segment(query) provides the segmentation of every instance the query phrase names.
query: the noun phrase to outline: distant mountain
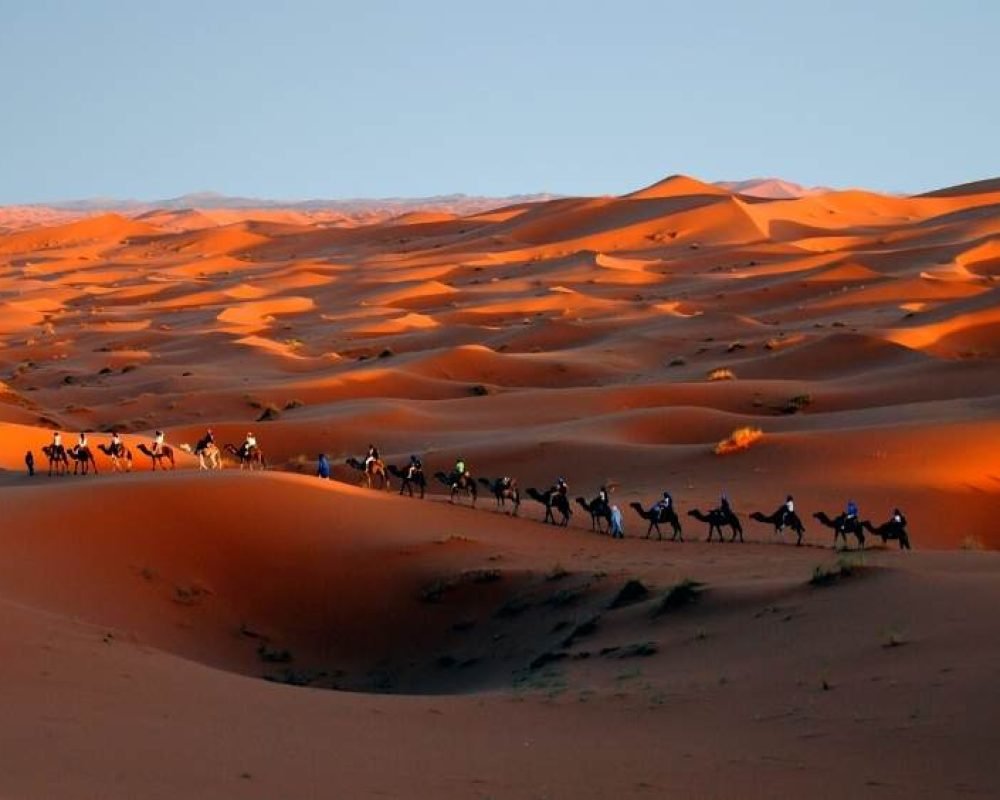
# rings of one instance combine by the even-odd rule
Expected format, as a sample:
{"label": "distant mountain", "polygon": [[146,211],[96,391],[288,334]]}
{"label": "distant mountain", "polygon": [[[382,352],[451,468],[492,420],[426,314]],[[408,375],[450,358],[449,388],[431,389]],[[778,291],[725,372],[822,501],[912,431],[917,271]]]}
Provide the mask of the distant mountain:
{"label": "distant mountain", "polygon": [[[51,224],[78,217],[111,212],[133,217],[158,212],[177,212],[197,209],[204,211],[244,211],[248,210],[287,211],[340,215],[346,220],[365,223],[423,211],[462,215],[473,215],[506,206],[551,200],[561,196],[548,193],[524,194],[500,197],[472,196],[460,193],[416,198],[409,197],[284,200],[226,195],[211,191],[201,191],[174,197],[155,200],[121,199],[102,197],[19,206],[0,207],[0,227],[7,230],[28,227],[34,224]],[[738,181],[722,181],[712,184],[676,174],[626,196],[637,199],[666,197],[681,194],[710,194],[732,192],[758,198],[789,199],[831,191],[821,187],[807,187],[777,178],[760,178]]]}
{"label": "distant mountain", "polygon": [[34,207],[79,212],[115,211],[132,214],[147,212],[156,209],[171,210],[194,209],[284,209],[308,211],[313,210],[332,210],[346,213],[369,212],[386,212],[401,213],[421,209],[458,209],[464,212],[472,213],[502,206],[553,199],[556,195],[544,193],[517,195],[502,197],[486,197],[455,194],[416,198],[379,198],[315,199],[284,201],[272,199],[230,196],[208,190],[165,199],[146,201],[132,199],[94,198],[38,204]]}

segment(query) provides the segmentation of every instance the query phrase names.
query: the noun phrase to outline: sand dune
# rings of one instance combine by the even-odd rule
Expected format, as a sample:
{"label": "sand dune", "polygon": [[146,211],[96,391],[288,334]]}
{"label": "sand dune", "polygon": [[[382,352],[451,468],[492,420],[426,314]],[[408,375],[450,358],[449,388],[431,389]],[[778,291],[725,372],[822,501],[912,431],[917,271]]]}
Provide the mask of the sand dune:
{"label": "sand dune", "polygon": [[[1000,407],[1000,189],[993,180],[907,197],[827,190],[774,199],[675,175],[624,197],[564,198],[463,214],[461,205],[347,215],[300,209],[171,209],[75,218],[38,209],[0,211],[0,639],[9,724],[0,727],[0,795],[16,797],[320,797],[418,796],[995,797],[998,530]],[[578,504],[566,529],[543,525],[544,506],[525,496],[516,519],[482,486],[475,510],[432,479],[425,501],[367,488],[347,461],[373,442],[395,467],[420,453],[429,474],[464,459],[476,477],[516,476],[522,490],[568,477],[571,496],[591,497],[606,483],[625,514],[626,539],[599,536]],[[682,513],[684,544],[643,539],[647,526],[629,504],[651,505],[667,489],[681,511],[714,507],[724,489],[743,521],[746,544],[705,544],[709,527]],[[135,456],[132,474],[111,474],[111,459],[96,452],[97,475],[50,477],[41,451],[55,428],[105,444],[117,428]],[[878,525],[898,506],[907,514],[912,553],[869,535],[866,554],[835,555],[832,535],[811,514],[839,511],[850,498]],[[205,474],[179,444],[193,444],[210,426],[223,444],[256,433],[269,470]],[[776,509],[791,492],[805,523],[805,547],[748,516]],[[139,449],[160,428],[176,451],[177,470],[160,472]],[[762,432],[745,451],[716,456],[716,445],[742,427]],[[334,482],[312,478],[318,453],[331,457]],[[626,603],[617,596],[633,579],[649,591]],[[776,182],[760,194],[797,194]],[[41,474],[24,474],[29,449]]]}

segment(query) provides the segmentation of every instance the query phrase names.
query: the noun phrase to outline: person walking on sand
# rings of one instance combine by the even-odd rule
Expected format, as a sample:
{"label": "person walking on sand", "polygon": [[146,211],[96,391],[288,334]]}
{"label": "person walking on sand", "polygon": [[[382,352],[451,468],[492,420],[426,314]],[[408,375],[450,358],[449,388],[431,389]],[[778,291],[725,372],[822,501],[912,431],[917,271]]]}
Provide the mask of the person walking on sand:
{"label": "person walking on sand", "polygon": [[29,477],[33,477],[35,472],[34,469],[34,458],[32,450],[27,450],[25,457],[25,462],[27,469]]}
{"label": "person walking on sand", "polygon": [[317,473],[317,477],[324,479],[329,479],[331,474],[329,461],[327,456],[324,452],[318,455]]}
{"label": "person walking on sand", "polygon": [[624,538],[623,521],[622,513],[617,505],[613,505],[611,508],[611,530],[612,538]]}

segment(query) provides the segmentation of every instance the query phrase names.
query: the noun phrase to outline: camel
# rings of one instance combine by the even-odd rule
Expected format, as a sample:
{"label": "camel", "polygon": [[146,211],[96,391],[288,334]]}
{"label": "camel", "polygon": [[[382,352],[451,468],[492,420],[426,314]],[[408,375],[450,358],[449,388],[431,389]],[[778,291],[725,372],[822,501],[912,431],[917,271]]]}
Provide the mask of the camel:
{"label": "camel", "polygon": [[582,507],[590,516],[592,521],[592,530],[603,533],[605,530],[601,523],[602,519],[607,525],[607,530],[610,530],[611,524],[611,509],[608,503],[598,496],[589,501],[582,497],[575,498],[576,503]]}
{"label": "camel", "polygon": [[782,533],[783,525],[787,525],[797,536],[796,546],[801,546],[805,530],[800,518],[793,512],[789,512],[786,519],[786,507],[783,505],[770,515],[765,515],[761,512],[754,512],[750,514],[750,518],[759,522],[772,525],[776,534]]}
{"label": "camel", "polygon": [[265,469],[265,463],[262,451],[259,447],[251,447],[248,452],[243,446],[238,447],[232,444],[225,444],[223,447],[224,451],[229,453],[238,461],[241,470],[246,469],[250,471],[257,469],[261,470]]}
{"label": "camel", "polygon": [[367,463],[353,457],[349,457],[344,461],[347,465],[362,473],[361,484],[370,489],[375,488],[376,478],[379,482],[379,488],[388,491],[390,487],[389,474],[384,463],[380,458]]}
{"label": "camel", "polygon": [[669,523],[673,530],[673,535],[670,540],[683,542],[682,527],[679,519],[672,505],[666,509],[654,507],[648,510],[644,510],[641,504],[633,501],[630,505],[640,517],[649,522],[647,533],[645,538],[649,538],[654,528],[658,535],[658,540],[662,540],[662,535],[659,523]]}
{"label": "camel", "polygon": [[718,532],[720,542],[724,541],[722,527],[730,527],[732,531],[730,542],[734,542],[738,536],[741,543],[744,542],[742,526],[736,514],[730,511],[728,514],[720,509],[712,509],[706,514],[697,509],[691,509],[688,514],[696,519],[709,524],[709,534],[706,541],[711,542],[713,531]]}
{"label": "camel", "polygon": [[198,457],[200,470],[219,470],[223,469],[223,461],[221,452],[215,443],[204,443],[200,442],[193,448],[187,444],[180,444],[178,448],[187,453],[194,455]]}
{"label": "camel", "polygon": [[124,471],[131,472],[133,463],[133,457],[130,449],[122,445],[117,448],[99,443],[97,446],[100,451],[110,458],[114,472],[118,472],[122,471],[121,460],[125,463]]}
{"label": "camel", "polygon": [[557,524],[553,514],[553,508],[560,512],[562,519],[558,524],[563,527],[568,526],[572,511],[567,497],[551,488],[541,493],[536,488],[528,488],[526,492],[527,496],[545,506],[546,510],[543,522]]}
{"label": "camel", "polygon": [[518,514],[520,502],[520,495],[516,479],[512,478],[504,478],[502,477],[492,480],[485,478],[479,478],[479,482],[485,487],[494,495],[498,509],[506,509],[506,501],[510,500],[512,504],[512,517]]}
{"label": "camel", "polygon": [[80,474],[87,475],[92,466],[95,475],[98,474],[98,470],[95,458],[90,448],[85,446],[76,445],[66,451],[70,459],[74,461],[73,475]]}
{"label": "camel", "polygon": [[894,518],[891,518],[886,522],[876,527],[868,520],[862,521],[862,527],[867,530],[872,534],[881,538],[884,544],[890,540],[897,540],[901,550],[905,549],[907,550],[911,549],[907,530],[905,517],[903,517],[901,522],[896,522]]}
{"label": "camel", "polygon": [[476,483],[472,476],[467,472],[460,476],[456,476],[455,474],[447,475],[443,472],[439,471],[435,473],[435,478],[444,485],[450,488],[450,502],[454,503],[458,493],[462,492],[471,498],[471,504],[474,508],[477,500],[477,488]]}
{"label": "camel", "polygon": [[865,541],[864,530],[860,521],[856,518],[848,519],[846,514],[842,513],[832,520],[822,511],[812,514],[821,524],[834,530],[834,549],[836,549],[838,538],[843,538],[844,548],[847,549],[847,534],[851,533],[858,539],[859,549],[864,549]]}
{"label": "camel", "polygon": [[156,454],[143,443],[141,443],[136,447],[140,452],[152,459],[152,468],[155,472],[158,466],[165,471],[166,467],[162,463],[165,458],[170,464],[171,469],[175,469],[175,462],[173,450],[169,445],[162,445],[160,454]]}
{"label": "camel", "polygon": [[68,474],[69,460],[65,447],[61,445],[58,446],[51,444],[41,447],[42,451],[48,460],[49,467],[48,474],[51,478],[54,467],[57,475],[64,475]]}
{"label": "camel", "polygon": [[414,486],[418,487],[420,499],[424,499],[427,483],[422,468],[414,469],[411,474],[409,463],[403,467],[398,467],[395,465],[389,465],[388,468],[389,473],[401,481],[401,486],[399,492],[400,495],[407,491],[410,497],[414,496]]}

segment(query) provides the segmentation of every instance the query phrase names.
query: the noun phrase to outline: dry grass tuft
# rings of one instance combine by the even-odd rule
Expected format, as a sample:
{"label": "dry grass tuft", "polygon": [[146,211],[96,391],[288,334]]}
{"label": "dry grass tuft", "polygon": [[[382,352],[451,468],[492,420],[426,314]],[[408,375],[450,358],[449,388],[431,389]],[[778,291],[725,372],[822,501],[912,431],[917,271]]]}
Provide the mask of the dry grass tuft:
{"label": "dry grass tuft", "polygon": [[730,370],[726,368],[713,369],[708,373],[707,378],[709,381],[730,380],[735,380],[736,378],[735,374]]}
{"label": "dry grass tuft", "polygon": [[723,440],[717,444],[714,450],[715,454],[722,455],[737,452],[748,449],[751,445],[760,440],[764,435],[762,430],[758,428],[746,427],[734,430],[727,439]]}

